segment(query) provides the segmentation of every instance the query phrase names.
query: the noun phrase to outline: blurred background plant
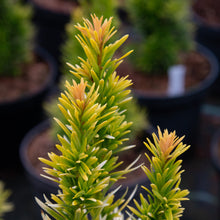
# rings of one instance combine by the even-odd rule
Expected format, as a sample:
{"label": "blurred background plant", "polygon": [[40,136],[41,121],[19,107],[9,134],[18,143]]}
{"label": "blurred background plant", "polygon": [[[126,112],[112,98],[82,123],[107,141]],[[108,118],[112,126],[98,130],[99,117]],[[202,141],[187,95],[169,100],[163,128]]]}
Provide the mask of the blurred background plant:
{"label": "blurred background plant", "polygon": [[5,189],[4,186],[4,184],[1,180],[0,182],[0,220],[3,220],[3,215],[7,212],[8,212],[12,211],[13,207],[12,203],[8,202],[9,197],[11,194],[11,192],[10,191]]}
{"label": "blurred background plant", "polygon": [[19,1],[13,0],[0,0],[0,6],[1,4],[0,11],[0,43],[1,47],[0,52],[0,76],[15,76],[21,74],[23,65],[27,63],[31,60],[31,53],[33,46],[33,42],[32,40],[34,32],[33,28],[31,24],[31,8],[27,6],[22,5]]}
{"label": "blurred background plant", "polygon": [[174,0],[162,1],[164,0],[128,0],[125,5],[134,34],[134,39],[130,41],[130,48],[133,48],[135,52],[133,54],[130,58],[134,66],[144,73],[153,74],[166,74],[169,67],[179,62],[181,53],[186,52],[194,48],[194,43],[193,38],[194,28],[191,20],[190,13],[191,1],[189,0],[184,1]]}

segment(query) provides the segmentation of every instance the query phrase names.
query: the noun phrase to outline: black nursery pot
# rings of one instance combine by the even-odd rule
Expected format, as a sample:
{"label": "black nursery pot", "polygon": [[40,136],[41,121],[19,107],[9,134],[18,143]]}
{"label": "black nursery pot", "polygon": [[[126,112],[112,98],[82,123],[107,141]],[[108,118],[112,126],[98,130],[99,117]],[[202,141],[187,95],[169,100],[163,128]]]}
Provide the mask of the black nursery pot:
{"label": "black nursery pot", "polygon": [[[53,193],[53,194],[57,194],[58,186],[53,182],[39,175],[36,170],[33,166],[28,155],[28,150],[30,146],[30,144],[36,136],[37,136],[42,132],[50,127],[50,125],[49,120],[44,120],[31,129],[26,134],[22,140],[20,144],[19,153],[21,163],[24,170],[25,176],[30,184],[31,188],[31,192],[34,200],[34,196],[42,201],[45,201],[44,196],[44,195],[48,198],[50,198],[50,194]],[[36,212],[34,217],[39,220],[42,219],[40,212],[40,207],[35,201],[34,205],[34,210],[35,208]]]}
{"label": "black nursery pot", "polygon": [[220,40],[219,42],[220,36],[220,25],[219,27],[213,26],[211,26],[205,23],[201,17],[195,13],[194,14],[194,21],[197,27],[196,30],[196,40],[200,43],[204,45],[210,49],[217,57],[220,61]]}
{"label": "black nursery pot", "polygon": [[18,151],[20,143],[25,133],[38,123],[45,117],[44,111],[42,106],[44,101],[55,87],[55,80],[57,76],[57,67],[55,62],[53,58],[42,48],[39,47],[35,49],[35,54],[41,59],[47,63],[49,67],[50,75],[49,79],[45,85],[38,92],[24,96],[14,101],[0,103],[0,119],[1,127],[0,125],[1,148],[1,154],[6,156],[6,157],[10,158],[10,162],[6,163],[5,164],[5,160],[1,160],[0,164],[1,164],[3,168],[16,168],[20,166],[19,159],[19,155]]}
{"label": "black nursery pot", "polygon": [[[220,25],[219,27],[213,26],[211,26],[205,23],[201,17],[195,13],[194,14],[194,21],[196,25],[196,30],[195,35],[196,41],[210,49],[215,55],[217,58],[219,63],[220,61]],[[218,77],[215,84],[214,88],[212,90],[214,95],[215,94],[220,94],[220,86],[219,88],[220,81],[220,77]]]}
{"label": "black nursery pot", "polygon": [[[185,135],[184,143],[192,145],[196,145],[196,138],[198,134],[198,129],[199,127],[201,107],[208,92],[210,88],[214,83],[218,75],[218,62],[216,58],[213,53],[201,45],[198,45],[197,51],[204,55],[210,61],[211,70],[209,75],[198,87],[186,92],[182,95],[174,96],[167,96],[163,97],[159,96],[151,96],[143,95],[135,91],[134,90],[134,94],[137,98],[140,104],[141,105],[147,108],[149,120],[154,127],[159,126],[162,130],[166,128],[171,131],[176,130],[177,135],[181,136]],[[191,155],[193,147],[186,153]]]}
{"label": "black nursery pot", "polygon": [[37,45],[39,45],[44,48],[54,57],[55,61],[59,64],[60,60],[60,57],[61,53],[60,48],[65,38],[65,26],[70,20],[70,14],[60,13],[62,12],[56,12],[42,7],[37,4],[32,0],[28,0],[28,3],[32,5],[33,11],[33,22],[36,28],[36,35],[35,40]]}
{"label": "black nursery pot", "polygon": [[42,200],[43,198],[43,194],[47,196],[47,197],[52,193],[57,193],[58,187],[55,183],[39,175],[39,174],[33,166],[28,155],[29,147],[30,149],[30,144],[33,140],[36,137],[42,132],[49,128],[50,126],[49,120],[45,120],[40,123],[27,132],[27,133],[24,137],[21,142],[19,151],[20,159],[21,162],[26,174],[27,178],[32,186],[33,192],[33,194],[37,197]]}

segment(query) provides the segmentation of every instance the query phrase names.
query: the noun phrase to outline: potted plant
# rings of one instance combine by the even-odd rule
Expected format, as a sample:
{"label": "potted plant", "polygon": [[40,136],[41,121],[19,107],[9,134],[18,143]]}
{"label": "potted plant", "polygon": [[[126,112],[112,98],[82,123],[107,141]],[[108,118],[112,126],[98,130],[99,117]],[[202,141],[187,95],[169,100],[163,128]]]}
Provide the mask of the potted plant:
{"label": "potted plant", "polygon": [[0,199],[0,219],[4,220],[3,219],[3,215],[8,212],[9,212],[13,209],[13,205],[9,202],[8,203],[8,199],[11,193],[10,192],[10,191],[5,189],[4,186],[4,184],[1,180],[0,182],[0,196],[1,194]]}
{"label": "potted plant", "polygon": [[[133,90],[140,103],[148,108],[150,122],[155,126],[159,124],[162,128],[175,129],[179,135],[185,134],[187,142],[194,145],[197,134],[199,122],[199,114],[205,95],[216,79],[218,72],[218,64],[214,55],[203,46],[195,43],[193,37],[194,28],[193,23],[190,19],[190,2],[174,0],[168,1],[156,1],[128,0],[126,6],[127,11],[130,16],[131,27],[129,30],[130,34],[134,36],[125,46],[134,48],[134,52],[130,62],[125,64],[122,71],[127,72],[131,72],[130,76],[134,83]],[[185,78],[181,78],[186,68]]]}
{"label": "potted plant", "polygon": [[[194,17],[194,21],[197,28],[196,29],[196,40],[210,49],[216,56],[218,60],[219,63],[220,60],[220,45],[219,41],[220,33],[220,17],[218,11],[219,13],[219,2],[216,0],[212,0],[208,1],[204,0],[197,1],[199,0],[193,2],[192,9]],[[212,91],[218,95],[219,93],[219,76],[213,90]]]}
{"label": "potted plant", "polygon": [[[1,31],[0,36],[0,42],[1,46],[0,55],[0,115],[1,126],[0,131],[2,139],[2,146],[6,146],[10,141],[10,145],[15,152],[11,155],[14,160],[10,163],[13,167],[18,161],[18,155],[17,150],[22,137],[27,131],[44,117],[43,113],[42,102],[53,86],[53,82],[55,81],[56,70],[56,66],[53,60],[46,51],[41,48],[34,48],[32,44],[33,30],[30,20],[31,13],[30,8],[22,6],[18,2],[1,0],[0,15],[1,13],[0,27]],[[7,154],[11,152],[11,148],[2,147],[2,151]],[[13,138],[10,138],[12,131],[13,133]]]}
{"label": "potted plant", "polygon": [[[66,88],[59,98],[59,107],[64,117],[54,119],[64,132],[58,133],[59,142],[56,146],[60,154],[48,153],[49,159],[39,158],[42,162],[49,166],[44,170],[47,174],[45,177],[57,183],[60,189],[57,193],[51,195],[51,201],[46,198],[45,204],[36,198],[38,203],[47,214],[41,213],[44,219],[78,219],[124,219],[122,212],[135,192],[135,190],[125,203],[126,191],[121,198],[114,200],[114,195],[117,194],[118,188],[111,192],[111,186],[129,172],[138,167],[133,167],[136,161],[130,164],[126,169],[120,170],[120,162],[118,162],[118,153],[131,147],[124,145],[131,123],[126,121],[124,104],[130,100],[128,88],[132,82],[126,78],[117,76],[115,70],[122,60],[128,53],[119,58],[112,59],[114,52],[126,40],[127,35],[111,44],[106,44],[114,32],[111,26],[111,19],[97,18],[94,14],[91,22],[85,18],[83,26],[79,24],[76,26],[82,34],[77,36],[86,54],[86,59],[81,58],[81,64],[74,66],[70,64],[73,73],[79,81],[66,82]],[[178,138],[174,132],[170,133],[166,130],[162,133],[158,128],[158,137],[153,135],[154,142],[148,141],[147,148],[152,153],[152,157],[146,155],[151,164],[151,168],[142,167],[151,182],[151,190],[145,188],[148,193],[148,202],[146,195],[141,195],[141,206],[135,201],[137,209],[128,205],[129,210],[138,218],[145,219],[179,219],[183,211],[181,201],[186,199],[189,190],[181,190],[179,186],[181,179],[181,160],[175,160],[190,147],[182,143],[182,138]],[[129,214],[131,219],[136,219],[133,215]]]}

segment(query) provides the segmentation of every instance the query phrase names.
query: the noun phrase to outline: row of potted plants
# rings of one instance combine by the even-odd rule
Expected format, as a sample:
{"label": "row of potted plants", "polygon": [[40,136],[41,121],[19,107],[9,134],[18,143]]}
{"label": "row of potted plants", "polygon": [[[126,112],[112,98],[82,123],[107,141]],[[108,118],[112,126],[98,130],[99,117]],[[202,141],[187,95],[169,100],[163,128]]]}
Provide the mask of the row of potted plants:
{"label": "row of potted plants", "polygon": [[[199,121],[199,115],[202,103],[203,102],[199,102],[205,99],[206,89],[209,89],[217,77],[218,67],[218,63],[212,54],[205,49],[201,46],[199,46],[200,50],[204,51],[202,58],[195,57],[200,60],[196,63],[196,67],[201,66],[201,62],[206,59],[205,65],[201,67],[202,71],[197,75],[203,75],[202,77],[206,78],[205,83],[200,83],[204,88],[196,88],[190,89],[182,94],[171,96],[164,95],[164,97],[158,96],[157,94],[150,97],[146,94],[142,95],[138,90],[133,87],[132,90],[134,94],[142,105],[146,107],[147,105],[149,120],[154,125],[161,125],[162,129],[167,128],[170,130],[176,129],[178,134],[182,136],[186,133],[187,143],[193,143],[193,140],[196,135],[198,125]],[[139,1],[129,1],[130,6],[129,8],[135,9],[134,14],[134,18],[136,14],[137,23],[141,25],[140,21],[144,21],[144,18],[140,17],[144,14],[147,18],[146,14],[148,13],[150,19],[150,13],[154,10],[161,7],[167,10],[167,14],[172,9],[174,13],[180,10],[173,10],[172,7],[176,8],[181,7],[183,3],[177,3],[176,1],[172,1],[170,8],[165,4],[161,0],[161,2],[145,4],[146,8],[142,7],[140,9],[139,5],[143,6],[143,2]],[[176,13],[176,17],[173,15],[171,19],[169,16],[161,18],[160,12],[157,16],[152,17],[152,23],[165,21],[165,24],[168,23],[171,29],[178,28],[175,30],[179,30],[178,24],[180,25],[182,21],[188,21],[185,13],[181,14]],[[26,107],[25,109],[29,111],[25,113],[27,119],[16,122],[14,118],[12,124],[23,125],[23,121],[31,121],[33,114],[42,113],[42,105],[42,100],[37,102],[41,104],[39,110],[37,110],[37,106],[33,108],[34,113]],[[129,30],[131,36],[131,40],[126,44],[133,43],[136,39],[139,43],[143,37],[142,34],[146,34],[141,32],[142,26],[139,30],[135,30],[129,26]],[[126,63],[126,67],[130,67],[128,71],[123,69],[122,68],[118,71],[120,75],[127,74],[131,72],[135,72],[133,80],[135,85],[138,84],[134,81],[137,77],[136,71],[137,67],[134,68],[130,61],[129,63]],[[156,36],[160,34],[156,29],[149,27],[150,33],[145,36],[149,37],[154,36],[153,33],[156,33]],[[47,24],[43,29],[43,34],[48,33],[49,27],[47,26],[54,27],[46,23],[43,25]],[[183,114],[185,107],[188,114],[184,119]],[[153,51],[157,51],[154,49],[146,49],[152,52],[146,56],[150,57]],[[58,35],[53,33],[49,39],[53,39]],[[11,123],[8,128],[3,130],[10,131],[12,127]],[[195,99],[197,91],[199,94],[199,100]],[[59,35],[65,34],[64,33],[63,29],[59,31]],[[16,108],[11,106],[9,111],[8,108],[5,112],[12,111],[10,110]],[[192,67],[191,71],[193,74],[196,68]],[[16,131],[20,131],[20,127],[18,128],[13,127]],[[188,39],[193,44],[193,37]],[[78,1],[73,4],[76,5],[80,4],[80,1]],[[35,24],[38,24],[36,17],[34,19]],[[188,33],[189,30],[186,28],[184,33]],[[50,44],[40,44],[45,47]],[[184,6],[188,10],[187,6],[185,1]],[[135,33],[135,38],[132,37],[132,33]],[[30,114],[30,119],[27,118],[29,112]],[[137,10],[145,10],[144,13]],[[156,56],[159,56],[159,53],[155,52]],[[3,118],[9,121],[3,114]],[[4,145],[8,144],[9,139],[5,139],[8,141]],[[188,99],[189,100],[185,100],[185,94]],[[127,23],[131,24],[132,19]],[[161,36],[165,36],[163,31]],[[52,53],[53,53],[48,47],[47,49]],[[163,78],[160,74],[158,78]],[[38,29],[38,34],[40,33],[40,29]],[[212,58],[206,58],[207,55]],[[60,62],[58,58],[56,63]],[[57,48],[52,46],[51,49]],[[156,82],[153,86],[158,85]],[[126,12],[130,10],[126,8]],[[77,51],[76,57],[79,55]],[[18,109],[16,114],[14,113],[17,117]],[[87,1],[84,1],[85,6]],[[166,75],[166,70],[163,71]],[[32,108],[35,105],[31,104]],[[177,113],[173,110],[178,110]],[[53,22],[54,24],[60,22]],[[42,119],[42,114],[41,114],[40,118]],[[182,122],[179,120],[183,118]],[[138,58],[137,54],[134,55]],[[206,72],[203,72],[204,68]],[[25,112],[22,109],[21,112]],[[88,14],[85,15],[87,18]],[[123,30],[128,30],[128,29],[122,29]],[[91,12],[93,12],[91,7]],[[172,46],[175,48],[177,46]],[[117,53],[116,57],[119,55]],[[168,59],[170,57],[167,55]],[[152,72],[157,72],[157,70]],[[171,103],[169,106],[169,101]],[[179,106],[179,101],[181,103]],[[12,117],[10,115],[10,120]],[[19,116],[20,120],[22,118]],[[36,16],[36,12],[34,12]],[[137,16],[142,15],[139,17]]]}
{"label": "row of potted plants", "polygon": [[[208,87],[210,86],[209,84]],[[78,53],[77,52],[77,54],[78,54]],[[213,79],[212,78],[212,80],[213,80]]]}
{"label": "row of potted plants", "polygon": [[[218,69],[218,63],[214,56],[205,48],[201,45],[196,45],[193,38],[193,29],[189,13],[190,4],[186,1],[179,4],[174,0],[167,4],[162,1],[158,1],[155,3],[147,3],[145,4],[141,1],[131,1],[123,5],[126,11],[131,13],[131,17],[127,16],[128,24],[130,24],[128,29],[122,28],[123,32],[129,30],[130,35],[135,32],[136,39],[131,36],[131,40],[124,47],[135,46],[136,57],[143,57],[147,60],[158,56],[156,61],[151,61],[145,67],[145,61],[139,60],[137,67],[130,61],[124,64],[124,68],[119,69],[119,75],[130,73],[130,77],[134,82],[134,86],[132,90],[137,99],[142,106],[147,107],[149,122],[155,126],[160,125],[163,130],[165,128],[177,130],[178,134],[186,136],[186,142],[195,145],[199,124],[201,107],[208,89],[212,86],[217,77]],[[73,3],[79,6],[73,9],[72,19],[67,28],[68,33],[66,43],[63,48],[63,62],[67,61],[73,63],[77,60],[77,56],[82,56],[82,52],[76,42],[71,39],[74,34],[72,26],[78,20],[83,16],[87,17],[93,9],[99,16],[101,12],[109,17],[113,13],[116,17],[116,1],[111,1],[103,3],[103,10],[100,11],[97,1],[79,1]],[[177,60],[186,65],[187,71],[186,76],[197,76],[193,79],[187,80],[188,89],[184,92],[171,95],[167,95],[166,87],[168,66],[176,64]],[[156,90],[152,92],[144,92],[139,89],[146,88],[149,83],[149,81]],[[151,39],[142,47],[135,43],[138,37],[138,43],[143,39]],[[187,47],[189,52],[193,47],[195,51],[188,55],[183,52]],[[156,14],[158,8],[162,8],[165,13],[162,17],[159,12]],[[152,24],[160,24],[165,21],[163,30],[160,26]],[[158,87],[162,87],[162,92],[158,92]],[[162,79],[162,86],[159,86],[159,80]],[[196,79],[198,85],[192,85]],[[157,46],[157,41],[164,44]],[[144,82],[143,87],[137,82]],[[147,78],[139,78],[140,75]],[[68,72],[64,67],[64,72]],[[179,36],[185,36],[180,39]],[[148,74],[152,72],[155,75]],[[137,29],[131,28],[136,26]],[[195,50],[199,51],[200,55]],[[196,73],[197,69],[200,72]]]}
{"label": "row of potted plants", "polygon": [[[65,24],[68,23],[71,17],[71,13],[74,13],[74,9],[83,1],[73,0],[61,0],[51,1],[47,2],[39,0],[27,0],[28,3],[33,5],[34,9],[34,20],[37,25],[39,29],[39,35],[45,31],[40,31],[46,28],[48,32],[48,27],[55,29],[56,24],[61,27],[62,32],[55,32],[60,36],[65,37],[62,34],[64,29]],[[199,39],[200,37],[200,31],[202,34],[210,34],[213,32],[219,32],[219,26],[220,20],[218,16],[218,11],[219,5],[217,0],[210,0],[212,1],[204,0],[198,0],[191,3],[192,11],[195,20],[199,28],[197,32]],[[117,11],[121,12],[120,16],[125,22],[127,19],[127,10],[125,1],[114,1],[114,3],[117,7]],[[208,31],[202,31],[203,28],[208,28]],[[201,36],[205,42],[206,41],[203,36]],[[44,24],[44,28],[40,27]],[[39,42],[43,42],[43,40],[39,40]],[[213,40],[218,38],[213,37]],[[100,6],[102,3],[100,1]],[[214,41],[216,42],[218,46],[218,42]],[[45,37],[42,38],[46,39]],[[59,46],[60,44],[56,45]]]}
{"label": "row of potted plants", "polygon": [[[126,74],[130,74],[130,78],[134,81],[133,91],[135,96],[141,105],[147,108],[150,123],[155,126],[159,124],[163,128],[176,129],[179,135],[185,135],[188,143],[195,145],[199,125],[201,106],[208,91],[213,85],[218,77],[218,61],[212,53],[204,47],[203,42],[197,37],[199,32],[194,30],[196,22],[192,22],[191,7],[197,13],[196,6],[199,2],[192,6],[190,1],[178,2],[174,0],[168,4],[162,1],[153,2],[146,3],[141,0],[137,1],[118,2],[113,0],[108,2],[86,1],[83,0],[79,1],[68,1],[68,4],[72,4],[71,13],[68,6],[68,11],[59,12],[58,7],[54,14],[69,16],[62,25],[62,30],[58,29],[59,34],[52,32],[50,36],[48,27],[56,29],[55,24],[60,24],[55,19],[45,22],[45,18],[39,14],[38,9],[34,13],[35,17],[34,22],[38,30],[38,35],[43,35],[48,41],[39,40],[38,43],[48,49],[57,59],[61,74],[63,74],[63,63],[68,60],[74,63],[77,59],[76,55],[81,53],[78,45],[71,40],[72,30],[71,25],[74,25],[81,16],[87,17],[91,13],[102,13],[108,18],[110,14],[118,17],[118,8],[123,9],[126,14],[126,22],[122,21],[118,18],[120,31],[129,33],[131,39],[126,43],[125,48],[130,47],[135,49],[134,55],[126,64],[121,66],[119,72],[121,75]],[[186,68],[185,80],[177,79],[173,79],[168,80],[168,71],[170,67],[177,64],[183,64]],[[43,2],[35,0],[29,2],[31,2],[35,7],[44,9],[48,17],[49,15],[48,11],[51,11],[49,5],[43,7]],[[64,40],[52,45],[52,40],[61,35]],[[60,55],[53,53],[48,47],[57,50]],[[173,85],[168,89],[168,81]],[[57,5],[62,4],[61,2],[57,1]],[[198,40],[199,44],[195,42],[195,38]],[[42,22],[37,20],[42,18]],[[40,24],[46,26],[42,28]],[[65,34],[65,24],[67,29]],[[59,17],[59,21],[63,20]]]}
{"label": "row of potted plants", "polygon": [[[61,42],[60,40],[56,40],[56,44],[52,45],[52,40],[55,38],[64,39],[64,34],[65,25],[69,22],[71,18],[71,14],[74,14],[75,9],[80,5],[78,4],[87,1],[79,1],[59,0],[46,2],[39,0],[28,0],[27,2],[33,5],[34,11],[34,22],[37,27],[39,36],[44,35],[41,40],[37,41],[46,47],[50,47],[49,51],[53,54],[52,50],[56,50],[60,54],[60,50],[55,48],[60,46]],[[219,29],[218,6],[219,7],[217,0],[213,0],[209,1],[205,0],[195,1],[190,4],[190,1],[186,1],[185,5],[187,5],[193,10],[187,12],[193,14],[188,16],[193,16],[193,22],[195,22],[197,27],[196,30],[196,39],[200,42],[204,44],[217,52],[219,47],[218,39]],[[110,1],[114,2],[115,8],[114,10],[118,12],[123,21],[128,21],[127,16],[131,11],[127,8],[127,2],[121,1]],[[50,35],[48,28],[53,30],[57,34],[52,34],[52,39],[48,36]],[[207,45],[213,42],[215,46]],[[47,30],[47,34],[45,34],[45,29]],[[212,37],[206,35],[211,35],[214,34]],[[93,7],[90,1],[91,8]],[[103,1],[99,3],[102,5]],[[58,26],[56,31],[56,25]],[[47,40],[47,42],[43,40]]]}

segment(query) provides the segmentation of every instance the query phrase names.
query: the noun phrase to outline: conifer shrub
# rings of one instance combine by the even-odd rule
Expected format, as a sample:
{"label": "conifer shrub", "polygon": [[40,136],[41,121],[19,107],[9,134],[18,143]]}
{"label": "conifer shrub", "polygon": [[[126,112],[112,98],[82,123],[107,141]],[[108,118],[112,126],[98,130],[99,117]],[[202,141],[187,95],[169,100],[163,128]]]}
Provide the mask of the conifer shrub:
{"label": "conifer shrub", "polygon": [[[57,219],[88,219],[90,215],[94,219],[107,216],[111,219],[120,215],[120,212],[123,207],[124,197],[114,202],[114,192],[108,192],[112,185],[124,175],[132,170],[132,164],[124,170],[118,171],[115,170],[122,163],[117,161],[119,152],[130,148],[134,146],[124,146],[123,143],[129,139],[125,137],[130,131],[131,122],[127,122],[125,116],[125,104],[131,100],[129,88],[132,82],[125,77],[121,78],[116,74],[116,68],[130,52],[129,52],[122,57],[113,59],[114,53],[129,36],[125,36],[109,45],[108,42],[115,32],[114,27],[111,27],[112,18],[103,20],[102,16],[99,20],[94,14],[92,23],[88,20],[84,20],[83,27],[79,24],[75,27],[82,33],[76,36],[86,55],[86,59],[80,58],[81,63],[75,66],[68,64],[72,68],[71,73],[77,78],[79,82],[73,80],[65,83],[66,88],[59,98],[59,107],[65,119],[63,120],[55,119],[65,134],[58,134],[58,138],[61,143],[56,147],[62,152],[61,157],[50,152],[49,156],[50,160],[40,159],[52,168],[45,168],[46,173],[50,175],[52,180],[58,182],[61,191],[51,197],[54,202],[58,203],[58,209],[54,209],[52,204],[47,200],[48,207],[41,202],[37,201],[50,215]],[[115,209],[121,205],[121,208]]]}
{"label": "conifer shrub", "polygon": [[[117,13],[118,4],[116,0],[111,0],[107,1],[103,0],[99,1],[93,0],[79,0],[79,6],[73,11],[70,22],[66,26],[66,38],[61,50],[61,70],[62,74],[59,86],[62,91],[65,87],[65,81],[74,79],[75,81],[79,82],[79,79],[72,74],[69,74],[69,67],[67,63],[75,64],[75,65],[80,63],[79,57],[86,59],[86,55],[82,48],[81,44],[80,44],[75,37],[81,32],[76,28],[74,28],[74,25],[82,21],[82,17],[89,17],[91,13],[95,13],[97,17],[101,17],[102,15],[106,18],[115,17],[112,21],[112,25],[118,29],[120,25],[119,19]],[[140,107],[137,101],[133,98],[130,102],[126,103],[125,109],[128,110],[124,113],[128,119],[128,121],[132,121],[131,132],[127,135],[131,138],[131,142],[141,133],[149,129],[150,125],[147,118],[147,111]],[[50,117],[54,115],[59,115],[59,117],[63,117],[59,110],[57,106],[57,99],[55,99],[50,102],[45,104],[45,108],[49,116]],[[56,122],[52,120],[51,122],[52,128],[51,130],[52,138],[56,139],[57,132],[62,132],[60,128]],[[113,43],[116,39],[114,34],[108,41],[108,43]]]}

